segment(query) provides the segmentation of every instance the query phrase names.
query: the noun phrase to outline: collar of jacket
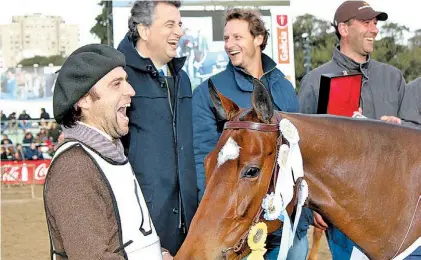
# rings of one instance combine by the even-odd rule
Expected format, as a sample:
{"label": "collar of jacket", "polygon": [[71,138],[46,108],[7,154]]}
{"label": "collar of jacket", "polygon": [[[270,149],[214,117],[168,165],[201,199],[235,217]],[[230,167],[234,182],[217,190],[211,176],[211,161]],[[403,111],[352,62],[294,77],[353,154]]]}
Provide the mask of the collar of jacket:
{"label": "collar of jacket", "polygon": [[[126,59],[126,65],[137,69],[145,72],[154,73],[154,72],[158,73],[150,58],[144,58],[140,56],[135,47],[135,45],[129,38],[127,34],[126,35],[119,45],[117,49],[125,55]],[[173,58],[168,64],[169,68],[173,74],[178,75],[184,64],[187,57],[181,57],[179,58]]]}
{"label": "collar of jacket", "polygon": [[69,139],[73,139],[83,143],[88,146],[94,150],[99,154],[106,159],[111,162],[124,163],[128,160],[124,153],[124,149],[120,139],[112,141],[96,130],[96,129],[83,124],[76,123],[73,127],[69,128],[62,126],[63,132],[66,140]]}
{"label": "collar of jacket", "polygon": [[[234,77],[238,87],[243,91],[253,92],[253,86],[252,82],[253,76],[243,69],[232,65],[231,60],[227,66],[227,68],[234,73]],[[263,76],[270,73],[276,69],[276,64],[270,57],[263,53],[261,55],[263,70]],[[282,75],[280,76],[284,76],[281,71],[277,70]],[[272,75],[269,76],[272,77]]]}
{"label": "collar of jacket", "polygon": [[333,55],[333,60],[345,71],[349,72],[353,72],[358,71],[356,72],[361,72],[366,79],[368,79],[368,72],[369,66],[371,63],[371,58],[369,54],[367,60],[367,61],[363,63],[358,63],[342,53],[341,53],[339,49],[341,47],[338,45],[334,48]]}

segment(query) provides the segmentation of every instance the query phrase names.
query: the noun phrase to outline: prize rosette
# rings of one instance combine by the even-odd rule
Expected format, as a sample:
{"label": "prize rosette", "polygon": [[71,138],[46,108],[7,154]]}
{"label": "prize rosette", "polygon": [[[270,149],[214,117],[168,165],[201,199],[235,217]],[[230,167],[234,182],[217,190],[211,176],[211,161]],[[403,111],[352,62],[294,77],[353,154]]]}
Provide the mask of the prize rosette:
{"label": "prize rosette", "polygon": [[264,257],[263,257],[267,250],[265,248],[265,244],[267,236],[267,227],[265,223],[261,222],[259,222],[252,227],[249,233],[247,243],[248,241],[248,245],[252,251],[250,255],[246,258],[249,260],[264,260]]}

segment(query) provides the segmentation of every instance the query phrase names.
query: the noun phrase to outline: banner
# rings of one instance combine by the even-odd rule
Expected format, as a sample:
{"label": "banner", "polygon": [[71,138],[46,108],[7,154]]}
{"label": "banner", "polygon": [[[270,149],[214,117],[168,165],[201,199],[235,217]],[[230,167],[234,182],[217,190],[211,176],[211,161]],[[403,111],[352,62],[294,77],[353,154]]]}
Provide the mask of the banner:
{"label": "banner", "polygon": [[16,111],[18,116],[24,109],[33,118],[39,118],[41,108],[45,108],[48,113],[52,116],[53,109],[52,104],[53,104],[52,100],[55,82],[58,74],[54,73],[62,67],[56,66],[48,66],[44,67],[22,67],[10,68],[0,74],[0,92],[1,108],[6,115]]}
{"label": "banner", "polygon": [[32,160],[30,161],[2,161],[1,169],[2,179],[2,184],[44,184],[46,175],[51,162],[51,160]]}
{"label": "banner", "polygon": [[[177,57],[187,57],[183,69],[188,75],[193,89],[210,77],[224,70],[228,64],[229,60],[224,48],[223,31],[223,19],[226,12],[219,8],[212,10],[207,10],[204,5],[197,2],[198,6],[187,5],[180,8],[182,24],[183,35],[180,39],[177,50]],[[129,17],[133,2],[121,1],[113,1],[113,25],[114,47],[117,48],[119,44],[124,37],[128,30],[127,22]],[[277,62],[276,58],[273,54],[273,46],[277,46],[269,37],[265,50],[262,51]],[[263,15],[262,18],[267,28],[272,32],[271,27],[273,23],[272,16],[268,15],[267,6],[265,10],[266,15]],[[222,1],[221,3],[214,3],[217,5],[225,5]],[[271,32],[270,37],[276,37],[276,32],[274,36]]]}
{"label": "banner", "polygon": [[272,25],[272,29],[271,31],[275,34],[272,39],[273,45],[273,54],[274,60],[278,63],[277,67],[283,72],[288,80],[290,80],[294,87],[296,87],[295,80],[294,48],[293,41],[293,24],[292,19],[291,10],[290,6],[280,6],[271,8]]}

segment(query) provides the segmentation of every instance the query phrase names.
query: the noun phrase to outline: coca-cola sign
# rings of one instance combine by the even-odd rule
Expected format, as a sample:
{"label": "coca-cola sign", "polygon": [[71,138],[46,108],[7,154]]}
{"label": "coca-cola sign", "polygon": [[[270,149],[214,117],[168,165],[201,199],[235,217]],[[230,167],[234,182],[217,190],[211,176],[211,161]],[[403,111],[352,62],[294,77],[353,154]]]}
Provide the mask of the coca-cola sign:
{"label": "coca-cola sign", "polygon": [[49,164],[49,162],[47,167],[47,163],[43,163],[39,165],[38,165],[36,169],[35,170],[35,180],[45,180],[48,169]]}
{"label": "coca-cola sign", "polygon": [[29,160],[24,162],[22,161],[2,161],[1,170],[2,177],[1,179],[4,184],[43,184],[45,180],[47,172],[51,162],[51,160]]}

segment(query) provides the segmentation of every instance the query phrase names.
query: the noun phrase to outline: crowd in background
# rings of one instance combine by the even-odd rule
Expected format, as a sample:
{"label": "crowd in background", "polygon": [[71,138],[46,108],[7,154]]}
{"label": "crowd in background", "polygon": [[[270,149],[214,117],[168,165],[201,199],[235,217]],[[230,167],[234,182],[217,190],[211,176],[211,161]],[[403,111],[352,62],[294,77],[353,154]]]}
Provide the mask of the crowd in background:
{"label": "crowd in background", "polygon": [[24,109],[18,117],[16,117],[16,112],[13,112],[7,116],[1,110],[1,131],[2,135],[1,146],[1,160],[27,160],[50,159],[54,154],[58,141],[62,139],[63,137],[60,125],[57,124],[43,108],[41,108],[40,118],[31,118]]}

